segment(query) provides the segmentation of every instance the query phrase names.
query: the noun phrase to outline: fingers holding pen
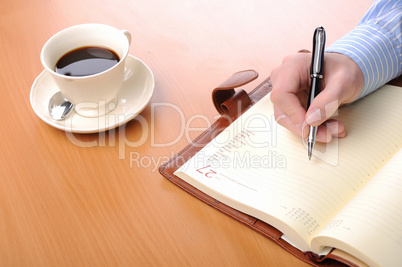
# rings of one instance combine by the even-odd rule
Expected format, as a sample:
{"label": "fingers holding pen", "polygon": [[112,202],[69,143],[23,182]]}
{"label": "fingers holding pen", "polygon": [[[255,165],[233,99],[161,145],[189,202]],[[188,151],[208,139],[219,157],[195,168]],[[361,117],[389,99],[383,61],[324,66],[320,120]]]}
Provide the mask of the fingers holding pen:
{"label": "fingers holding pen", "polygon": [[309,135],[309,126],[318,126],[316,140],[319,142],[329,142],[334,137],[344,137],[346,134],[344,126],[341,122],[329,119],[335,115],[340,105],[353,102],[359,96],[364,84],[363,74],[357,64],[347,56],[334,53],[326,53],[321,91],[312,102],[308,110],[306,111],[307,98],[309,93],[310,81],[310,76],[311,54],[307,53],[297,53],[284,58],[282,64],[274,69],[271,74],[271,81],[273,88],[271,95],[271,99],[274,106],[275,117],[278,123],[298,136],[305,137]]}
{"label": "fingers holding pen", "polygon": [[326,67],[324,71],[324,78],[321,92],[312,102],[305,116],[306,123],[312,126],[319,126],[317,134],[317,141],[322,142],[330,141],[329,136],[336,137],[345,137],[346,135],[344,124],[338,121],[330,119],[331,117],[335,116],[340,106],[352,102],[357,98],[361,91],[364,83],[362,74],[356,63],[349,58],[343,55],[328,53],[326,56]]}
{"label": "fingers holding pen", "polygon": [[316,138],[316,141],[321,142],[330,142],[333,137],[341,138],[346,136],[346,134],[344,126],[341,122],[331,118],[336,114],[341,103],[340,104],[341,99],[337,92],[338,89],[330,88],[328,90],[327,86],[314,100],[309,108],[306,113],[305,118],[305,122],[310,126],[318,127]]}

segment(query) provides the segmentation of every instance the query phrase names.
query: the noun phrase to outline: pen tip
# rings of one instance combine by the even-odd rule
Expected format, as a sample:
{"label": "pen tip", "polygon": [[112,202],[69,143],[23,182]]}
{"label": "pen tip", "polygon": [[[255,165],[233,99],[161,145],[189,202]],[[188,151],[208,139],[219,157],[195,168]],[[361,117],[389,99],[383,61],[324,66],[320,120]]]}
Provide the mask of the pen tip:
{"label": "pen tip", "polygon": [[309,162],[311,160],[313,147],[313,143],[312,142],[308,142],[308,154]]}

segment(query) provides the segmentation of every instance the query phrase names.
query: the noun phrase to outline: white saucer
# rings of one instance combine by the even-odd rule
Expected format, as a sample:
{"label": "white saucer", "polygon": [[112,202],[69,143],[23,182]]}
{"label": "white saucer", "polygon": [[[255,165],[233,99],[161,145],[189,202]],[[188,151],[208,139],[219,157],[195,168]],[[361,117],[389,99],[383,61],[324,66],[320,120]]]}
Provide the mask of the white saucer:
{"label": "white saucer", "polygon": [[149,68],[140,60],[128,54],[126,61],[125,76],[125,80],[118,96],[118,103],[116,108],[109,113],[103,116],[92,118],[81,116],[73,111],[65,120],[60,121],[56,121],[51,118],[48,109],[48,102],[52,95],[58,91],[57,86],[48,72],[44,70],[35,80],[31,88],[30,99],[31,105],[36,114],[46,123],[54,127],[68,132],[79,133],[94,133],[109,130],[119,126],[129,121],[138,115],[146,106],[149,102],[153,94],[155,81],[153,74]]}

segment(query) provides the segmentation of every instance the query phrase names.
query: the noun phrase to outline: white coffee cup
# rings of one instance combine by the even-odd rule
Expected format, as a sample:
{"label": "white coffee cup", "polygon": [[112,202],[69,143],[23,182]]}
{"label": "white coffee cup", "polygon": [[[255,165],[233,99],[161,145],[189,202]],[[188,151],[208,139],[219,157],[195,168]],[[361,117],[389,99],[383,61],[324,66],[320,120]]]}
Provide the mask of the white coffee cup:
{"label": "white coffee cup", "polygon": [[[41,60],[45,69],[50,73],[62,94],[73,104],[77,113],[83,116],[90,117],[95,117],[105,115],[116,107],[117,103],[117,96],[124,80],[124,74],[125,60],[128,54],[131,40],[131,36],[129,32],[124,30],[120,30],[108,25],[100,24],[82,24],[67,28],[57,33],[48,40],[43,47],[41,53]],[[67,76],[56,72],[55,69],[56,64],[61,57],[72,50],[83,47],[92,47],[90,46],[107,48],[115,52],[119,57],[119,62],[112,67],[102,72],[96,74],[85,76]]]}

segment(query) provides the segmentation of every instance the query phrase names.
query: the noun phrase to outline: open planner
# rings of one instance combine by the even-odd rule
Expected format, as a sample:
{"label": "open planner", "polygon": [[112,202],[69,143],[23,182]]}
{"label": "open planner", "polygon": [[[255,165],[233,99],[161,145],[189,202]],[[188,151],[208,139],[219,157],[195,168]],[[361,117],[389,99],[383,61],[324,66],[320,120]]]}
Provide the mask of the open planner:
{"label": "open planner", "polygon": [[236,93],[235,88],[255,79],[257,74],[250,70],[235,74],[213,92],[214,103],[222,116],[211,128],[160,168],[160,172],[176,184],[205,202],[233,217],[265,235],[302,260],[316,266],[348,265],[395,266],[402,261],[402,181],[402,87],[388,85],[352,104],[340,108],[335,116],[345,125],[347,137],[333,140],[327,144],[316,144],[311,161],[307,158],[307,142],[276,123],[269,94],[270,86],[269,78],[249,94],[240,89]]}

